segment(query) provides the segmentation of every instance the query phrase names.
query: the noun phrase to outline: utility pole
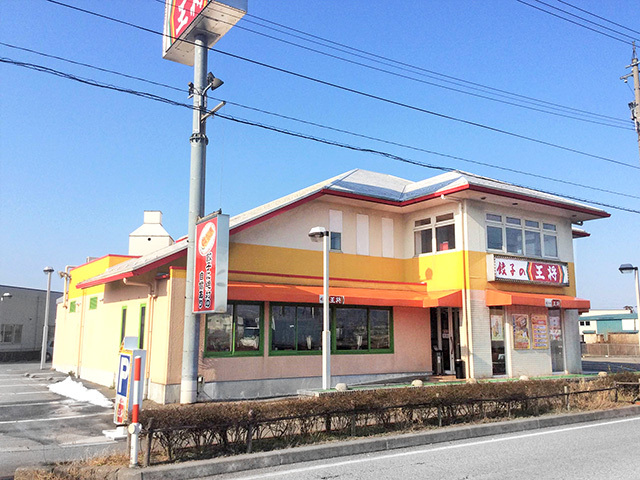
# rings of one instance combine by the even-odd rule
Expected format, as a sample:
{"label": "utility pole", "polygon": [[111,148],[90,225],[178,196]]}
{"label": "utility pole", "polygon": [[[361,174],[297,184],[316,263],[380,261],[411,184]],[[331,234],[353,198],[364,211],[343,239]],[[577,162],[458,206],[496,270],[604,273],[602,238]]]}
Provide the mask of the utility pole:
{"label": "utility pole", "polygon": [[207,71],[207,56],[208,52],[207,39],[204,34],[197,34],[195,38],[194,61],[194,83],[189,85],[189,93],[193,98],[193,132],[190,138],[191,146],[188,231],[184,332],[182,370],[180,396],[180,402],[184,404],[195,403],[197,399],[198,357],[199,351],[200,315],[193,312],[196,235],[196,224],[204,216],[205,204],[205,186],[206,148],[208,141],[206,134],[206,120],[222,107],[226,102],[219,103],[212,111],[206,112],[207,105],[206,96],[207,91],[216,89],[224,83]]}
{"label": "utility pole", "polygon": [[629,103],[629,107],[631,110],[631,118],[634,122],[635,128],[637,133],[639,150],[640,152],[640,87],[639,64],[636,52],[635,42],[633,42],[633,52],[631,64],[624,68],[631,68],[632,72],[619,78],[627,83],[629,77],[633,77],[634,85],[634,94],[635,98],[634,102]]}

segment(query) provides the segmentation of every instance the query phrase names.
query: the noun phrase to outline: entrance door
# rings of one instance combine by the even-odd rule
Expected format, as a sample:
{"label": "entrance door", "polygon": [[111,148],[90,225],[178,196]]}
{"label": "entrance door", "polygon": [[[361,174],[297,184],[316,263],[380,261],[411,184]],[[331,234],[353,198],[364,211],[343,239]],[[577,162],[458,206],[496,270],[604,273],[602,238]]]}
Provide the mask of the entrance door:
{"label": "entrance door", "polygon": [[552,372],[563,372],[565,369],[563,343],[563,334],[561,318],[561,311],[558,309],[550,309],[548,312],[550,347],[552,364]]}
{"label": "entrance door", "polygon": [[431,308],[431,335],[432,357],[432,367],[434,374],[439,374],[438,365],[439,359],[441,365],[442,373],[447,374],[454,374],[454,337],[456,333],[454,329],[452,310],[451,308]]}

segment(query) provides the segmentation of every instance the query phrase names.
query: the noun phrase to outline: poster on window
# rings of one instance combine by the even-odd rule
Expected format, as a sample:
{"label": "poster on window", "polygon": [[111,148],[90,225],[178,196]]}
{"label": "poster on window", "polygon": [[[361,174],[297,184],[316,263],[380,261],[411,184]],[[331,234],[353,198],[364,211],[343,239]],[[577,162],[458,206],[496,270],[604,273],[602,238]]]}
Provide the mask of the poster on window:
{"label": "poster on window", "polygon": [[491,323],[491,341],[504,341],[503,319],[503,315],[491,315],[490,319]]}
{"label": "poster on window", "polygon": [[561,341],[562,333],[561,328],[561,324],[559,315],[555,316],[549,315],[549,336],[552,341]]}
{"label": "poster on window", "polygon": [[529,316],[525,314],[514,314],[513,317],[514,349],[531,349],[531,343],[529,327]]}
{"label": "poster on window", "polygon": [[549,338],[547,326],[547,319],[546,315],[532,315],[531,318],[532,331],[533,349],[547,349],[549,346]]}

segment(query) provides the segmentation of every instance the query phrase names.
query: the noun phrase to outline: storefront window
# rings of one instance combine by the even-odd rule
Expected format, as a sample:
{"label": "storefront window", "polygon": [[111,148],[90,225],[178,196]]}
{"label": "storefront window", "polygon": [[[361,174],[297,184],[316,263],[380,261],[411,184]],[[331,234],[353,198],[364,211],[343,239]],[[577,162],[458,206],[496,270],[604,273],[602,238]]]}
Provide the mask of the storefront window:
{"label": "storefront window", "polygon": [[548,322],[549,340],[551,353],[552,367],[552,372],[562,372],[565,368],[564,362],[563,339],[561,316],[561,311],[558,309],[549,309],[548,314]]}
{"label": "storefront window", "polygon": [[271,350],[275,352],[304,352],[317,351],[321,350],[322,314],[322,306],[281,305],[273,304],[271,308]]}
{"label": "storefront window", "polygon": [[490,310],[490,324],[492,363],[493,375],[506,375],[506,370],[505,336],[504,329],[504,310],[499,307],[492,307]]}
{"label": "storefront window", "polygon": [[335,351],[344,351],[363,352],[370,351],[387,351],[391,349],[391,313],[390,309],[357,307],[336,307],[335,312]]}
{"label": "storefront window", "polygon": [[236,354],[246,355],[259,354],[261,349],[261,339],[262,305],[256,304],[230,303],[227,308],[227,312],[220,314],[208,314],[206,318],[206,333],[205,354],[231,355]]}

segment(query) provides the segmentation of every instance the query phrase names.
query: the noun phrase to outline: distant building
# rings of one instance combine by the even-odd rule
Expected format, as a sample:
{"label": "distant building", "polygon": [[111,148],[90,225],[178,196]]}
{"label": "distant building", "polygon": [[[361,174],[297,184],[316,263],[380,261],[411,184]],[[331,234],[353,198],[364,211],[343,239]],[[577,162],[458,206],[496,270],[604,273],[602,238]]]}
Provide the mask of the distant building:
{"label": "distant building", "polygon": [[590,310],[580,315],[579,322],[580,335],[591,334],[628,333],[638,333],[637,314],[631,312],[627,309],[620,309],[618,310]]}
{"label": "distant building", "polygon": [[[450,172],[417,182],[363,170],[352,170],[230,218],[228,306],[227,313],[200,315],[199,373],[202,399],[253,398],[295,393],[299,389],[321,387],[322,274],[322,245],[309,241],[309,229],[320,225],[330,232],[331,362],[333,383],[377,382],[399,377],[447,374],[476,378],[533,376],[581,372],[578,314],[589,309],[590,302],[576,297],[573,239],[590,235],[573,225],[609,216],[607,212],[569,199],[459,171]],[[114,385],[118,347],[124,337],[137,337],[139,346],[148,350],[145,376],[147,397],[161,403],[177,402],[180,394],[186,271],[186,240],[173,241],[156,227],[133,232],[128,255],[108,255],[72,269],[67,298],[58,307],[54,368],[97,383]],[[156,248],[137,250],[158,241]],[[159,215],[144,215],[150,219],[159,222]]]}
{"label": "distant building", "polygon": [[[0,304],[0,361],[36,360],[40,358],[46,301],[46,290],[34,289],[4,285],[0,285],[0,297],[4,298]],[[49,339],[53,339],[55,332],[56,304],[57,299],[61,297],[63,292],[51,291],[49,316],[48,323],[49,327],[48,332]],[[7,292],[11,297],[3,296]]]}

